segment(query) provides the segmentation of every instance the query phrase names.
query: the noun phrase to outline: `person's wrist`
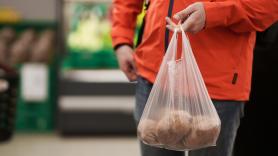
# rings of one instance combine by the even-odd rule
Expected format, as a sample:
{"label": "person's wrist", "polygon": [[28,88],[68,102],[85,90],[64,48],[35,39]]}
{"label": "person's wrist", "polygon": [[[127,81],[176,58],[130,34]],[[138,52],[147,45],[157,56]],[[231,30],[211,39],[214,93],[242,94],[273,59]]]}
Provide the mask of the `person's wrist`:
{"label": "person's wrist", "polygon": [[127,43],[122,43],[120,44],[116,44],[118,45],[114,46],[114,51],[117,52],[117,51],[120,47],[127,46],[131,48],[133,48],[133,46]]}

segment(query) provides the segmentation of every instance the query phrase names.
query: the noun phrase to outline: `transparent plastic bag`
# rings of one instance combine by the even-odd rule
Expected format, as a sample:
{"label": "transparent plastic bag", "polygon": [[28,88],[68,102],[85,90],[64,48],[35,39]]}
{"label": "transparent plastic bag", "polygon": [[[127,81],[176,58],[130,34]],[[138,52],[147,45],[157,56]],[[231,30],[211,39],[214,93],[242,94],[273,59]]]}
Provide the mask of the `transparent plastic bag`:
{"label": "transparent plastic bag", "polygon": [[164,57],[159,71],[148,99],[137,129],[138,131],[138,136],[144,143],[149,145],[168,149],[181,151],[188,150],[197,149],[210,146],[215,146],[220,132],[220,127],[221,123],[218,115],[209,95],[193,54],[188,38],[182,29],[182,52],[180,60],[176,58],[177,48],[177,30],[175,30],[166,53]]}

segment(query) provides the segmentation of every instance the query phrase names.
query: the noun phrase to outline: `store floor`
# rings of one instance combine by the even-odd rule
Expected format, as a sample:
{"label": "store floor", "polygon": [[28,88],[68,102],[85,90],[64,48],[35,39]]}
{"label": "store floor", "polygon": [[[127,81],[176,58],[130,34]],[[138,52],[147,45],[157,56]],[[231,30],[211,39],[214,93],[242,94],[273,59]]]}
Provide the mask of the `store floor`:
{"label": "store floor", "polygon": [[4,144],[0,144],[0,155],[3,156],[140,156],[139,150],[138,142],[135,137],[91,137],[67,138],[58,136],[54,134],[18,134],[14,136],[13,140],[9,142]]}

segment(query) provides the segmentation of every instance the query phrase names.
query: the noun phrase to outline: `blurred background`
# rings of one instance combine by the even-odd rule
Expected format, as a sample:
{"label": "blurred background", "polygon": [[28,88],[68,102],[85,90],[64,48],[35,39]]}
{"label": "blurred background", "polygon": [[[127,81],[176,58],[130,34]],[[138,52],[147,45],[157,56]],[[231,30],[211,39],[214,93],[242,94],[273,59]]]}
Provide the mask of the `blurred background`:
{"label": "blurred background", "polygon": [[[82,155],[113,155],[117,156],[134,155],[139,155],[139,148],[136,136],[136,129],[133,119],[132,112],[134,105],[134,95],[135,83],[129,83],[123,73],[119,70],[116,58],[113,52],[110,34],[111,28],[111,0],[27,0],[23,1],[15,0],[0,0],[0,143],[0,150],[1,156],[38,155],[57,155],[61,156]],[[137,32],[142,21],[142,14],[138,17]],[[136,34],[135,43],[137,38]]]}
{"label": "blurred background", "polygon": [[[33,156],[37,155],[70,156],[78,155],[82,156],[93,155],[104,156],[112,155],[117,156],[140,155],[138,140],[136,138],[136,129],[132,113],[135,102],[134,96],[135,90],[135,83],[130,83],[119,69],[116,58],[113,51],[110,34],[111,28],[111,0],[0,0],[0,150],[1,156]],[[254,60],[254,69],[251,99],[246,105],[245,116],[239,131],[239,135],[236,142],[235,155],[240,156],[257,155],[261,152],[265,154],[271,146],[267,141],[277,133],[275,126],[275,109],[271,109],[276,103],[277,86],[278,29],[278,25],[274,24],[271,28],[258,34]],[[136,43],[144,14],[144,10],[138,17],[134,42]],[[267,142],[263,144],[257,142]]]}

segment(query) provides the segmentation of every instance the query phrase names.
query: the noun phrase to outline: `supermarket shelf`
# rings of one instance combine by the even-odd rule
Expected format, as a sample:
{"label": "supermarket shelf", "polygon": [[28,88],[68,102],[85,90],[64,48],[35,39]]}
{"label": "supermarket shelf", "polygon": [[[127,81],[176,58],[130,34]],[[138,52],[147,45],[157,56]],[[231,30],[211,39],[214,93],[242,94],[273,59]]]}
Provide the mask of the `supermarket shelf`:
{"label": "supermarket shelf", "polygon": [[128,82],[128,80],[122,71],[118,70],[66,70],[65,72],[64,70],[62,77],[65,79],[73,81],[82,82]]}
{"label": "supermarket shelf", "polygon": [[59,108],[65,111],[114,111],[126,113],[132,113],[134,106],[135,101],[133,96],[64,96],[59,99]]}
{"label": "supermarket shelf", "polygon": [[122,135],[128,135],[126,134],[136,135],[136,127],[135,123],[133,119],[133,115],[129,113],[130,114],[120,112],[112,111],[64,111],[60,113],[60,116],[58,122],[58,131],[60,134],[68,136],[69,135],[97,135],[102,134],[117,135],[121,134]]}
{"label": "supermarket shelf", "polygon": [[[129,133],[136,134],[136,127],[133,118],[132,112],[134,105],[135,83],[130,83],[125,76],[120,70],[115,70],[117,67],[115,56],[104,52],[96,54],[81,55],[77,54],[73,51],[67,55],[72,59],[65,60],[60,77],[59,87],[58,126],[58,131],[62,134],[71,134],[75,135],[82,134],[94,134],[98,133],[113,134],[125,134]],[[110,4],[113,0],[62,0],[61,21],[64,23],[61,25],[67,25],[71,18],[69,8],[76,3],[94,4],[101,3],[106,3]],[[113,68],[114,70],[100,70],[106,68]],[[107,61],[101,61],[104,57]],[[91,70],[92,68],[99,69],[97,70]],[[83,70],[85,69],[90,69],[90,70]]]}
{"label": "supermarket shelf", "polygon": [[136,128],[132,113],[135,102],[135,83],[130,83],[125,76],[120,70],[64,70],[60,78],[59,95],[58,105],[59,110],[58,117],[58,131],[62,134],[67,135],[67,134],[71,135],[102,134],[136,134]]}

